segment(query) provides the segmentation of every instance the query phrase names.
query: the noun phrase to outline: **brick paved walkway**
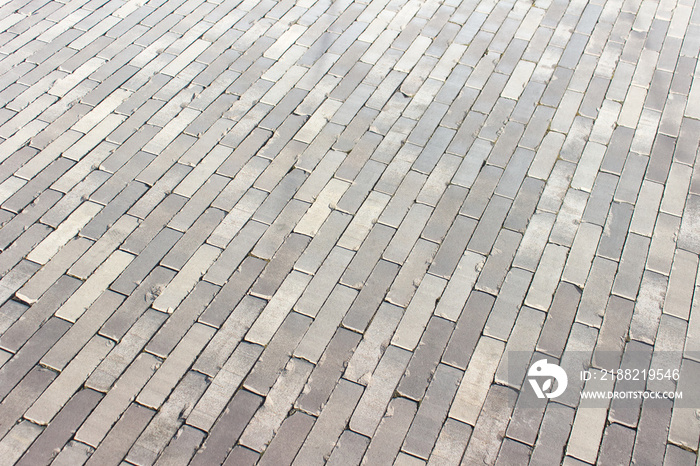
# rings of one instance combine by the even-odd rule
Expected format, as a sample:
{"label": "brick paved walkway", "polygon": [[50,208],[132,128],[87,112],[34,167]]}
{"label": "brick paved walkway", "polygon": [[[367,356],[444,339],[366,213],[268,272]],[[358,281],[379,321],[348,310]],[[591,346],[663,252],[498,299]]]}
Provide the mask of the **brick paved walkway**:
{"label": "brick paved walkway", "polygon": [[[695,166],[700,136],[700,7],[692,0],[374,0],[4,0],[0,12],[0,464],[96,464],[303,465],[412,465],[697,464],[700,396],[700,169]],[[545,380],[526,376],[530,363],[543,359],[568,371],[565,395],[547,400],[533,396]],[[645,390],[683,390],[687,402],[647,399],[582,400],[581,390]],[[604,371],[620,367],[676,374],[651,380],[603,380]]]}

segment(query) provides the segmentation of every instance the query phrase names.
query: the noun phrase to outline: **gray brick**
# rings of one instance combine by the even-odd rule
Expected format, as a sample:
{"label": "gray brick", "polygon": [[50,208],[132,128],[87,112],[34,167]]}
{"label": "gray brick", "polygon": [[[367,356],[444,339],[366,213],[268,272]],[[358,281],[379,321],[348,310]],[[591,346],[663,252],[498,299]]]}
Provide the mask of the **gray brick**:
{"label": "gray brick", "polygon": [[27,410],[56,377],[55,372],[46,369],[40,366],[36,366],[15,386],[5,399],[2,405],[3,408],[0,415],[0,435],[4,436],[17,422],[21,417],[23,413]]}
{"label": "gray brick", "polygon": [[176,243],[182,237],[182,233],[176,231],[169,228],[165,228],[158,233],[154,239],[123,272],[115,282],[110,285],[111,289],[126,295],[131,294],[134,290],[143,280],[157,265],[160,261]]}
{"label": "gray brick", "polygon": [[149,306],[164,287],[171,281],[175,274],[174,272],[162,267],[156,267],[149,275],[115,312],[101,328],[100,334],[119,341],[127,332]]}
{"label": "gray brick", "polygon": [[678,235],[678,247],[682,248],[694,253],[698,253],[700,250],[700,237],[697,233],[696,227],[698,220],[698,210],[700,210],[700,196],[690,194],[687,200]]}
{"label": "gray brick", "polygon": [[[426,389],[441,358],[455,324],[435,316],[429,321],[420,343],[407,368],[407,372],[402,379],[397,389],[400,394],[416,400],[422,399]],[[438,433],[435,432],[435,439]]]}
{"label": "gray brick", "polygon": [[401,398],[394,398],[390,403],[387,410],[394,414],[385,416],[375,433],[365,455],[364,460],[367,464],[388,464],[395,458],[400,448],[402,443],[416,412],[417,407],[415,402]]}
{"label": "gray brick", "polygon": [[568,337],[569,336],[567,330],[570,329],[581,297],[581,292],[578,287],[563,282],[557,289],[552,304],[550,308],[537,345],[538,350],[556,357],[561,357]]}
{"label": "gray brick", "polygon": [[471,250],[485,255],[489,253],[501,228],[512,202],[506,198],[499,196],[494,196],[491,199],[484,213],[484,220],[479,222],[467,247]]}
{"label": "gray brick", "polygon": [[202,281],[197,284],[194,289],[171,314],[167,321],[150,341],[146,348],[147,351],[159,357],[164,358],[172,351],[195,322],[202,311],[213,298],[219,290],[218,286]]}
{"label": "gray brick", "polygon": [[45,327],[46,323],[69,296],[80,286],[81,282],[71,277],[64,276],[48,289],[46,293],[32,306],[26,311],[22,315],[9,329],[5,330],[0,340],[0,346],[5,349],[15,353],[39,330]]}
{"label": "gray brick", "polygon": [[490,293],[497,294],[513,261],[516,252],[522,239],[522,235],[503,228],[497,238],[492,250],[500,253],[490,255],[485,264],[476,285],[476,289]]}
{"label": "gray brick", "polygon": [[201,315],[199,321],[218,328],[228,317],[235,306],[247,292],[249,288],[265,266],[266,262],[257,258],[249,257],[244,260],[239,268],[232,276],[219,292],[214,300]]}
{"label": "gray brick", "polygon": [[490,390],[483,407],[484,415],[480,416],[473,430],[465,455],[462,460],[462,464],[473,464],[481,458],[489,463],[495,462],[500,445],[492,440],[493,433],[497,432],[497,438],[502,438],[505,433],[507,423],[505,419],[509,417],[514,407],[517,396],[516,392],[510,388],[493,385]]}
{"label": "gray brick", "polygon": [[650,400],[644,400],[642,407],[632,458],[632,463],[660,464],[664,463],[664,455],[668,432],[667,430],[671,419],[671,409],[672,403],[667,400],[656,400],[656,402],[650,402]]}
{"label": "gray brick", "polygon": [[61,449],[70,439],[72,434],[79,426],[102,397],[100,393],[86,388],[77,393],[63,408],[60,413],[54,420],[42,433],[16,464],[30,465],[37,464],[45,464],[51,461],[55,451]]}
{"label": "gray brick", "polygon": [[439,365],[436,370],[425,397],[421,403],[415,418],[409,430],[403,445],[403,450],[424,459],[428,459],[447,415],[452,398],[456,392],[462,374],[460,370],[444,365]]}
{"label": "gray brick", "polygon": [[528,464],[532,450],[531,448],[521,443],[506,438],[500,450],[495,465],[523,465]]}
{"label": "gray brick", "polygon": [[[614,399],[611,403],[609,418],[613,421],[629,427],[636,427],[638,423],[642,404],[642,399]],[[641,370],[649,368],[652,355],[652,347],[634,340],[630,340],[625,346],[625,351],[622,357],[622,362],[619,369]],[[642,380],[621,380],[616,382],[615,389],[619,391],[626,390],[644,390],[646,386],[646,381]]]}
{"label": "gray brick", "polygon": [[344,429],[346,424],[363,392],[362,386],[346,381],[341,379],[325,407],[305,441],[295,460],[299,464],[316,464],[324,461],[331,453],[333,448]]}
{"label": "gray brick", "polygon": [[530,177],[526,177],[509,211],[504,224],[505,227],[521,233],[525,232],[528,224],[534,212],[540,196],[544,187],[544,182]]}
{"label": "gray brick", "polygon": [[349,430],[345,430],[341,436],[328,460],[327,464],[334,466],[348,466],[360,463],[370,440],[368,438],[355,433]]}
{"label": "gray brick", "polygon": [[324,223],[309,245],[295,264],[295,268],[304,272],[316,274],[325,259],[338,242],[338,240],[345,232],[353,217],[339,211],[332,211],[328,218]]}
{"label": "gray brick", "polygon": [[495,300],[492,296],[482,292],[474,291],[470,296],[463,310],[442,357],[442,362],[463,370],[465,370],[471,357],[489,313],[490,312]]}
{"label": "gray brick", "polygon": [[131,448],[126,456],[127,461],[137,464],[152,463],[166,446],[171,437],[175,435],[183,421],[191,411],[194,404],[204,390],[207,382],[203,376],[190,372],[178,385],[168,400],[148,424]]}
{"label": "gray brick", "polygon": [[261,398],[249,392],[242,390],[236,394],[228,405],[227,409],[215,425],[204,443],[203,448],[199,450],[193,459],[191,464],[210,464],[222,461],[228,453],[230,447],[234,445],[236,440],[240,435],[248,422],[262,402]]}
{"label": "gray brick", "polygon": [[500,168],[490,165],[486,165],[480,172],[470,190],[470,192],[460,210],[460,214],[466,215],[474,218],[479,219],[483,213],[496,186],[503,172]]}
{"label": "gray brick", "polygon": [[456,464],[460,461],[466,446],[469,441],[472,431],[472,426],[448,417],[444,424],[430,458],[430,463],[445,464]]}
{"label": "gray brick", "polygon": [[316,419],[302,412],[295,412],[283,422],[269,446],[265,450],[265,452],[259,464],[264,465],[290,465],[299,451],[305,439],[314,425]]}
{"label": "gray brick", "polygon": [[509,271],[501,288],[494,306],[484,327],[484,334],[507,341],[513,327],[519,314],[520,308],[532,278],[532,274],[517,268],[514,268]]}
{"label": "gray brick", "polygon": [[49,351],[40,361],[44,366],[58,370],[63,370],[70,361],[80,350],[97,332],[102,325],[116,309],[120,306],[124,299],[124,297],[116,293],[105,291],[83,315]]}
{"label": "gray brick", "polygon": [[[272,257],[265,268],[251,288],[250,293],[254,295],[267,299],[271,298],[277,290],[284,279],[292,269],[294,264],[309,243],[309,238],[303,235],[294,233],[286,237],[282,245]],[[258,258],[260,255],[256,253],[257,247],[251,253]]]}
{"label": "gray brick", "polygon": [[185,203],[186,199],[180,196],[174,195],[169,195],[153,210],[139,226],[126,240],[122,245],[121,249],[137,254],[141,252],[153,239],[164,226]]}
{"label": "gray brick", "polygon": [[574,416],[574,410],[565,406],[555,403],[549,403],[542,422],[541,431],[529,462],[536,464],[556,464],[561,463],[565,445],[569,436]]}

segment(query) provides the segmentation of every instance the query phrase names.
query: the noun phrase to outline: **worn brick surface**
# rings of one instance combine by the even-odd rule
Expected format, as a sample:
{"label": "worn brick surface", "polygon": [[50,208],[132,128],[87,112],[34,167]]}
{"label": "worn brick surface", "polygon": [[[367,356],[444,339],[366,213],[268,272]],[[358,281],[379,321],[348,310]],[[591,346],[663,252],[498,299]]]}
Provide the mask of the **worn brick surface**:
{"label": "worn brick surface", "polygon": [[[96,1],[15,0],[0,4],[0,454],[8,464],[280,464],[697,464],[698,267],[700,248],[700,170],[698,166],[700,9],[694,0],[577,1],[445,0],[286,0]],[[568,370],[569,388],[559,399],[531,401],[527,361],[548,357]],[[582,382],[579,370],[679,369],[680,380]],[[581,400],[583,386],[620,390],[683,389],[685,400]]]}

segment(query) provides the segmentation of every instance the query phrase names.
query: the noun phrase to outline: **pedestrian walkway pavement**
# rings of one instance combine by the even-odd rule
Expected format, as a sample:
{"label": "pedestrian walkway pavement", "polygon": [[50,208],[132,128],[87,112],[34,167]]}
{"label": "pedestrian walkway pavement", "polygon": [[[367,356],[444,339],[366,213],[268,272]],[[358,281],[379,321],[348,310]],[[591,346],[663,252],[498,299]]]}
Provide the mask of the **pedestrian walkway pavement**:
{"label": "pedestrian walkway pavement", "polygon": [[696,465],[700,427],[700,166],[695,164],[700,142],[700,5],[689,0],[0,0],[0,463],[30,465],[358,465]]}

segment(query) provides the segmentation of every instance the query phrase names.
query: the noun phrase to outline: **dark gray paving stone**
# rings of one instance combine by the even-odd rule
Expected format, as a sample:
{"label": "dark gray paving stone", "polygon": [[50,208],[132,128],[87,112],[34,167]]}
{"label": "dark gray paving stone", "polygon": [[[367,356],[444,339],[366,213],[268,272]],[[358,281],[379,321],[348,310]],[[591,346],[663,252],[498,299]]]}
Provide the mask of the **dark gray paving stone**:
{"label": "dark gray paving stone", "polygon": [[21,319],[17,320],[15,324],[5,331],[0,339],[0,345],[2,348],[12,352],[16,352],[38,331],[44,328],[48,320],[50,320],[55,311],[78,289],[82,282],[72,277],[63,276],[52,286],[47,291],[41,298],[22,314]]}
{"label": "dark gray paving stone", "polygon": [[473,219],[460,215],[458,215],[455,219],[446,236],[442,242],[434,259],[430,264],[429,272],[440,277],[449,278],[453,273],[458,264],[477,225],[477,221]]}
{"label": "dark gray paving stone", "polygon": [[104,336],[114,340],[119,341],[146,310],[175,275],[175,272],[162,267],[158,267],[153,270],[139,286],[114,313],[101,328],[99,333]]}
{"label": "dark gray paving stone", "polygon": [[[438,317],[432,317],[429,322],[419,344],[410,361],[406,371],[397,388],[399,394],[420,402],[432,379],[448,343],[454,327],[454,323]],[[436,431],[434,439],[438,437]],[[456,393],[457,383],[454,387]]]}
{"label": "dark gray paving stone", "polygon": [[101,326],[109,317],[121,304],[125,298],[117,293],[106,291],[89,307],[81,317],[49,351],[42,359],[41,362],[44,366],[58,370],[63,370],[73,358],[97,332]]}
{"label": "dark gray paving stone", "polygon": [[362,337],[356,333],[340,328],[331,340],[323,356],[311,374],[306,386],[306,389],[295,403],[296,408],[315,415],[319,414],[344,370],[347,363]]}
{"label": "dark gray paving stone", "polygon": [[134,259],[119,277],[109,288],[125,295],[130,295],[143,280],[158,264],[177,242],[182,237],[182,233],[169,228],[162,229],[142,252]]}
{"label": "dark gray paving stone", "polygon": [[530,219],[534,213],[541,194],[545,184],[543,181],[530,177],[526,177],[523,182],[512,204],[504,223],[504,227],[517,232],[524,234]]}
{"label": "dark gray paving stone", "polygon": [[343,325],[347,328],[363,333],[372,319],[383,300],[388,290],[398,273],[400,267],[387,261],[380,260],[374,268],[364,284],[363,285],[359,294],[348,311],[343,320]]}
{"label": "dark gray paving stone", "polygon": [[493,439],[502,439],[505,434],[507,423],[516,402],[517,392],[511,388],[493,384],[490,388],[482,409],[482,413],[478,418],[461,464],[465,465],[474,464],[480,460],[491,464],[495,462],[500,448],[500,442]]}
{"label": "dark gray paving stone", "polygon": [[231,452],[223,464],[225,466],[252,466],[256,464],[260,456],[260,453],[254,451],[239,445],[238,444]]}
{"label": "dark gray paving stone", "polygon": [[538,439],[530,459],[531,464],[560,464],[563,458],[564,449],[571,430],[574,416],[574,409],[555,403],[549,403],[543,419]]}
{"label": "dark gray paving stone", "polygon": [[166,358],[180,341],[196,321],[203,310],[211,301],[219,291],[220,287],[201,280],[192,291],[170,315],[168,319],[152,339],[151,339],[145,350],[161,358]]}
{"label": "dark gray paving stone", "polygon": [[611,424],[606,427],[603,438],[599,455],[597,460],[597,464],[604,465],[612,465],[625,464],[630,462],[631,458],[635,435],[635,431],[619,424]]}
{"label": "dark gray paving stone", "polygon": [[187,202],[186,198],[176,195],[171,194],[166,197],[145,219],[129,237],[125,240],[120,249],[136,254],[140,254],[175,214]]}
{"label": "dark gray paving stone", "polygon": [[31,203],[45,190],[55,181],[59,178],[75,164],[74,161],[61,157],[50,164],[2,204],[2,208],[17,213],[21,211]]}
{"label": "dark gray paving stone", "polygon": [[645,177],[647,179],[661,183],[665,183],[670,167],[674,150],[675,142],[675,138],[661,134],[655,139]]}
{"label": "dark gray paving stone", "polygon": [[328,460],[327,464],[334,466],[348,466],[360,464],[361,460],[365,453],[370,441],[367,437],[357,434],[349,430],[345,430],[338,441],[335,448]]}
{"label": "dark gray paving stone", "polygon": [[296,411],[284,420],[273,440],[266,449],[263,456],[258,464],[263,465],[288,465],[292,464],[304,441],[314,425],[316,418],[300,411]]}
{"label": "dark gray paving stone", "polygon": [[623,246],[627,238],[627,234],[634,209],[632,205],[624,203],[613,202],[597,250],[597,255],[613,260],[619,260],[623,252]]}
{"label": "dark gray paving stone", "polygon": [[524,466],[529,464],[530,456],[532,452],[532,448],[519,442],[506,438],[502,445],[495,463],[497,466],[502,465],[516,466],[520,465]]}
{"label": "dark gray paving stone", "polygon": [[277,252],[268,263],[265,268],[251,288],[250,293],[265,299],[270,299],[277,290],[282,282],[292,269],[296,261],[309,244],[310,239],[306,236],[293,233],[287,237],[282,245]]}
{"label": "dark gray paving stone", "polygon": [[[496,295],[500,289],[510,268],[518,248],[522,239],[522,235],[507,229],[502,228],[494,244],[492,251],[485,263],[476,284],[477,289]],[[498,251],[497,255],[494,251]]]}
{"label": "dark gray paving stone", "polygon": [[[642,403],[642,399],[614,399],[611,403],[609,416],[610,420],[632,428],[637,427],[641,411]],[[631,340],[625,345],[625,349],[619,369],[642,370],[649,368],[651,362],[652,352],[652,347],[635,340]],[[641,379],[636,380],[635,379],[616,381],[615,390],[619,391],[630,390],[644,390],[646,387],[646,381]]]}
{"label": "dark gray paving stone", "polygon": [[650,239],[645,237],[630,233],[628,235],[615,279],[613,283],[612,292],[620,296],[630,299],[635,299],[637,295],[649,249]]}
{"label": "dark gray paving stone", "polygon": [[606,173],[599,173],[596,180],[583,213],[582,221],[588,223],[593,223],[604,227],[608,215],[614,194],[618,185],[618,176]]}
{"label": "dark gray paving stone", "polygon": [[91,389],[84,389],[75,394],[63,408],[16,464],[26,465],[47,464],[53,457],[55,451],[59,451],[70,439],[74,433],[102,398],[102,394]]}
{"label": "dark gray paving stone", "polygon": [[417,410],[417,406],[415,402],[402,398],[394,398],[389,404],[388,410],[394,414],[384,417],[372,439],[365,455],[364,460],[367,464],[388,464],[395,458],[399,450]]}
{"label": "dark gray paving stone", "polygon": [[618,368],[623,356],[620,342],[627,338],[634,307],[634,302],[615,296],[611,296],[606,309],[595,350],[593,355],[592,364],[596,367],[610,370],[614,370]]}
{"label": "dark gray paving stone", "polygon": [[226,214],[218,209],[211,208],[206,210],[167,253],[161,262],[163,266],[177,270],[181,269],[193,254],[206,240],[214,229],[220,224]]}
{"label": "dark gray paving stone", "polygon": [[375,224],[372,229],[346,270],[341,277],[340,283],[350,287],[359,288],[364,284],[384,250],[391,240],[395,232],[393,228],[380,224]]}
{"label": "dark gray paving stone", "polygon": [[540,336],[537,345],[538,350],[550,355],[560,358],[564,350],[578,305],[581,298],[581,289],[574,285],[562,282],[557,288]]}
{"label": "dark gray paving stone", "polygon": [[312,323],[310,318],[292,311],[284,321],[262,353],[259,359],[246,379],[244,385],[248,389],[265,397],[281,372],[288,362],[293,351],[297,346]]}
{"label": "dark gray paving stone", "polygon": [[668,433],[668,427],[670,423],[672,406],[673,403],[669,400],[645,400],[643,403],[632,456],[632,463],[637,464],[664,464],[664,456]]}
{"label": "dark gray paving stone", "polygon": [[467,246],[468,249],[479,253],[485,255],[489,254],[498,235],[512,203],[509,199],[497,195],[492,197],[484,213],[484,219],[479,222]]}
{"label": "dark gray paving stone", "polygon": [[122,459],[127,453],[140,434],[151,420],[155,413],[151,410],[135,403],[132,403],[89,459],[86,465],[93,466],[112,461],[116,458]]}
{"label": "dark gray paving stone", "polygon": [[698,222],[700,218],[700,196],[694,194],[690,194],[687,199],[678,236],[678,247],[697,254],[700,253],[700,234],[698,234]]}
{"label": "dark gray paving stone", "polygon": [[403,444],[402,450],[426,460],[428,459],[448,413],[453,398],[463,374],[462,371],[446,365],[440,365],[436,369],[429,386]]}
{"label": "dark gray paving stone", "polygon": [[208,325],[219,328],[246,294],[253,282],[258,276],[267,263],[263,260],[252,257],[248,257],[216,296],[212,302],[200,316],[199,321]]}
{"label": "dark gray paving stone", "polygon": [[488,294],[474,290],[467,301],[448,343],[442,358],[442,362],[465,371],[470,360],[477,343],[480,337],[489,313],[495,301],[494,297]]}
{"label": "dark gray paving stone", "polygon": [[23,414],[52,382],[56,376],[55,372],[39,366],[35,366],[12,390],[5,398],[0,406],[0,435],[4,436],[15,424],[19,420]]}
{"label": "dark gray paving stone", "polygon": [[245,390],[239,390],[228,404],[227,408],[210,431],[202,447],[192,459],[191,465],[203,465],[218,464],[222,462],[232,450],[245,427],[263,401],[261,397]]}

